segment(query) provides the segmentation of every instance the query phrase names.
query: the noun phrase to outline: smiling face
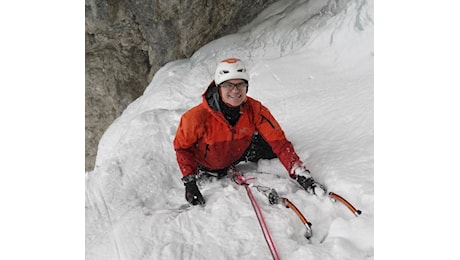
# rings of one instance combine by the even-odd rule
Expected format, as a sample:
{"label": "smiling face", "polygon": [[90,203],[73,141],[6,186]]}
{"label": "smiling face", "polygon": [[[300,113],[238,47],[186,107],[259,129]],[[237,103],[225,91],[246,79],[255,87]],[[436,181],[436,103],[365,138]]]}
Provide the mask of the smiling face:
{"label": "smiling face", "polygon": [[229,106],[234,107],[240,106],[245,100],[246,99],[247,85],[246,81],[239,79],[232,79],[224,82],[219,85],[220,96],[221,96],[223,102]]}

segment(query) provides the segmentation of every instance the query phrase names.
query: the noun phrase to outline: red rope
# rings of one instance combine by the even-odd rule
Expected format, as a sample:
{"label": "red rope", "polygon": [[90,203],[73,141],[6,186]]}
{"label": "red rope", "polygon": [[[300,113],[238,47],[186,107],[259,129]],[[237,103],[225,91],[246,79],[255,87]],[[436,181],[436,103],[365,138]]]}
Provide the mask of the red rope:
{"label": "red rope", "polygon": [[264,237],[266,241],[274,260],[279,260],[280,258],[277,251],[267,226],[264,219],[260,208],[251,190],[248,186],[248,184],[243,185],[245,186],[247,193],[251,201],[251,203],[255,211],[260,225],[264,235]]}
{"label": "red rope", "polygon": [[246,179],[245,179],[239,171],[233,168],[234,169],[232,169],[235,175],[234,178],[235,177],[234,181],[238,184],[244,186],[246,190],[252,206],[256,214],[258,221],[263,233],[266,242],[268,246],[274,260],[280,260],[280,258],[267,226],[263,216],[260,208],[247,182],[247,180],[251,179],[252,178]]}

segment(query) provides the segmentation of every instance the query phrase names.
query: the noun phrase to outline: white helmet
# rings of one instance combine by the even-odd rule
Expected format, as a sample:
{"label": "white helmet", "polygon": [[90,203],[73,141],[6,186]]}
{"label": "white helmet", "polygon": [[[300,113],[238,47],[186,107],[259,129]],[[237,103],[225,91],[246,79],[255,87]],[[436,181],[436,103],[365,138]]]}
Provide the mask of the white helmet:
{"label": "white helmet", "polygon": [[248,81],[249,81],[249,75],[247,72],[245,64],[239,59],[235,58],[229,58],[220,62],[217,66],[217,68],[215,74],[215,81],[216,85],[218,85],[225,81],[232,79],[242,79]]}

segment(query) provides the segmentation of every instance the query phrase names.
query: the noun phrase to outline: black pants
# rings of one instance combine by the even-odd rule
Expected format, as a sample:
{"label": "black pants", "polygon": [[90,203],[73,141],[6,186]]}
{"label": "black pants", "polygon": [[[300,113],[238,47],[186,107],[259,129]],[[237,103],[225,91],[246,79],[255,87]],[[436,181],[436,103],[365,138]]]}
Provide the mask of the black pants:
{"label": "black pants", "polygon": [[245,161],[256,162],[261,159],[272,159],[278,157],[274,153],[270,145],[263,138],[258,132],[255,132],[252,137],[251,143],[250,145],[241,158],[235,164],[240,163],[238,162]]}
{"label": "black pants", "polygon": [[[235,165],[243,161],[246,162],[250,161],[251,162],[256,162],[261,159],[270,159],[277,158],[276,154],[273,151],[271,147],[263,138],[263,137],[258,134],[258,132],[255,132],[252,137],[251,144],[243,154],[237,161],[232,164]],[[214,169],[208,169],[202,166],[199,166],[199,170],[200,170],[211,176],[218,177],[216,178],[221,178],[227,175],[228,167],[221,169],[216,170]]]}

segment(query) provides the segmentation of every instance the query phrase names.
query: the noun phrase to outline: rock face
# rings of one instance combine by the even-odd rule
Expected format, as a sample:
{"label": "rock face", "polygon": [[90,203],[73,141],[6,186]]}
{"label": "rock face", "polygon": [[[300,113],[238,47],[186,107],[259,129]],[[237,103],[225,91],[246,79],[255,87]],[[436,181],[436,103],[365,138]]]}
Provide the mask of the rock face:
{"label": "rock face", "polygon": [[85,80],[86,89],[85,110],[85,171],[93,170],[99,140],[106,129],[122,112],[131,102],[141,95],[153,77],[154,73],[169,61],[190,57],[199,48],[212,40],[237,31],[242,26],[248,23],[261,11],[276,0],[257,0],[251,1],[237,0],[101,0],[85,0],[85,43],[86,47]]}

